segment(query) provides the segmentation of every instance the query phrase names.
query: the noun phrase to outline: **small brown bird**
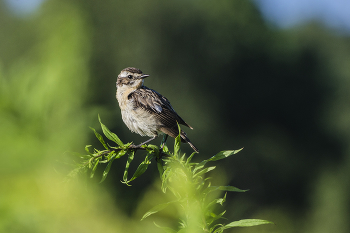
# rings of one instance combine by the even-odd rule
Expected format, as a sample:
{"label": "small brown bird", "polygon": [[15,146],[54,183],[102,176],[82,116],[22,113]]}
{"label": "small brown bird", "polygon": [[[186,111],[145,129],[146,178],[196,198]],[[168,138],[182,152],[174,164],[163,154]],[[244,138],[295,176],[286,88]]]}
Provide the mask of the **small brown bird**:
{"label": "small brown bird", "polygon": [[[184,125],[192,129],[192,127],[185,122],[175,111],[172,107],[168,99],[163,96],[159,93],[143,85],[145,77],[146,79],[150,75],[143,74],[141,70],[133,67],[129,67],[122,70],[118,77],[116,84],[117,88],[116,97],[119,103],[123,120],[127,127],[133,132],[137,133],[142,136],[153,137],[135,147],[139,147],[155,139],[159,134],[163,133],[172,137],[176,138],[179,134],[177,123]],[[192,147],[194,151],[199,152],[199,151],[191,142],[184,131],[181,130],[180,136],[182,142],[187,142]]]}

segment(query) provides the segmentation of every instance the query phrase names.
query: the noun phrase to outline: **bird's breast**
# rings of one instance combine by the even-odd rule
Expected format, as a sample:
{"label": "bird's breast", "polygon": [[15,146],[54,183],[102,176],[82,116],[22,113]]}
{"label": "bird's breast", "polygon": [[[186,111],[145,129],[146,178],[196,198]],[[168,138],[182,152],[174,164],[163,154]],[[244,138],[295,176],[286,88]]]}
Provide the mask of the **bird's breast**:
{"label": "bird's breast", "polygon": [[141,107],[137,106],[133,98],[128,99],[129,92],[117,92],[116,96],[121,110],[122,118],[127,127],[133,132],[140,134],[142,136],[148,136],[152,137],[156,135],[160,132],[159,130],[160,124],[159,120],[152,114]]}
{"label": "bird's breast", "polygon": [[126,106],[127,107],[121,110],[122,116],[122,118],[127,127],[132,131],[141,135],[142,136],[148,136],[152,137],[153,136],[158,135],[160,123],[159,123],[157,118],[156,118],[151,114],[141,108],[140,107],[136,108],[131,104]]}

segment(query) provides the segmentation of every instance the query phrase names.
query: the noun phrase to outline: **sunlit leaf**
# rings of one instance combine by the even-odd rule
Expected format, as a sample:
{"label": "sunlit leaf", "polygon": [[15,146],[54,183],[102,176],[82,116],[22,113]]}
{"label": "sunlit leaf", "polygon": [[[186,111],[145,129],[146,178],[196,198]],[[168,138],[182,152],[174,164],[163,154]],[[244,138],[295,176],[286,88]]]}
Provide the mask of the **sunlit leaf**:
{"label": "sunlit leaf", "polygon": [[[219,227],[223,230],[235,227],[248,227],[260,225],[267,224],[273,224],[275,223],[266,220],[256,219],[242,219],[244,220],[235,221],[228,224],[222,227]],[[219,228],[215,231],[216,232],[218,232],[216,231],[220,229]]]}
{"label": "sunlit leaf", "polygon": [[133,150],[132,150],[129,155],[128,158],[125,168],[124,174],[123,177],[123,181],[127,181],[128,171],[130,164],[134,158],[135,151]]}
{"label": "sunlit leaf", "polygon": [[213,167],[208,167],[201,170],[192,177],[194,178],[201,175],[206,173],[210,171],[215,169],[215,166],[211,166]]}
{"label": "sunlit leaf", "polygon": [[196,153],[197,152],[194,152],[187,158],[186,165],[189,164],[193,157]]}
{"label": "sunlit leaf", "polygon": [[102,178],[100,182],[101,183],[105,180],[108,174],[114,160],[114,158],[112,158],[107,165],[103,173]]}
{"label": "sunlit leaf", "polygon": [[159,157],[159,147],[155,145],[149,144],[146,146],[147,145],[143,145],[144,149],[145,147],[146,149],[147,150],[149,154],[153,154],[157,157]]}
{"label": "sunlit leaf", "polygon": [[209,220],[211,221],[208,221],[208,225],[210,225],[215,221],[221,218],[222,218],[222,217],[226,212],[226,210],[221,213],[217,215],[215,213],[211,213],[211,217],[213,217]]}
{"label": "sunlit leaf", "polygon": [[[116,156],[115,155],[115,159],[118,159],[125,155],[127,152],[127,150],[120,150]],[[116,152],[111,152],[114,153]],[[112,153],[112,155],[111,158],[113,155]]]}
{"label": "sunlit leaf", "polygon": [[141,221],[149,216],[162,210],[171,204],[175,202],[176,201],[172,201],[170,202],[164,203],[157,205],[152,208],[147,212],[144,214],[141,220]]}
{"label": "sunlit leaf", "polygon": [[128,181],[125,182],[128,183],[134,180],[144,173],[147,169],[150,162],[148,161],[143,161],[138,167],[133,175],[133,177]]}
{"label": "sunlit leaf", "polygon": [[89,155],[93,156],[93,154],[89,151],[89,147],[93,146],[91,145],[87,145],[85,146],[85,150]]}
{"label": "sunlit leaf", "polygon": [[169,150],[166,144],[164,144],[163,148],[163,152],[166,153],[170,152],[169,151]]}
{"label": "sunlit leaf", "polygon": [[196,171],[203,168],[208,161],[209,160],[205,160],[197,164],[196,165],[194,169],[193,168],[193,173],[194,173],[198,172]]}
{"label": "sunlit leaf", "polygon": [[209,203],[206,207],[207,208],[211,207],[212,205],[217,204],[223,205],[224,201],[225,203],[226,197],[226,192],[223,198],[219,198],[215,199]]}
{"label": "sunlit leaf", "polygon": [[109,140],[113,141],[119,145],[119,146],[123,147],[124,145],[117,135],[111,132],[101,121],[100,116],[98,116],[99,121],[101,125],[102,130],[105,135]]}
{"label": "sunlit leaf", "polygon": [[[215,228],[223,226],[223,224],[216,224],[210,228],[209,232],[214,232],[214,231]],[[221,233],[223,230],[219,231],[215,231],[217,233]]]}
{"label": "sunlit leaf", "polygon": [[178,125],[179,135],[175,138],[174,147],[174,155],[177,156],[178,156],[178,155],[180,148],[181,138],[180,133],[181,135],[181,129],[179,123]]}
{"label": "sunlit leaf", "polygon": [[226,200],[226,194],[227,194],[226,192],[223,198],[220,198],[216,199],[218,204],[223,205],[223,204]]}
{"label": "sunlit leaf", "polygon": [[224,191],[239,192],[245,192],[250,190],[242,190],[238,188],[231,186],[220,186],[219,185],[218,190]]}
{"label": "sunlit leaf", "polygon": [[94,128],[90,127],[89,127],[95,134],[95,135],[102,144],[108,151],[109,149],[102,136],[103,135],[101,135],[97,132],[96,131]]}
{"label": "sunlit leaf", "polygon": [[242,150],[244,149],[242,148],[238,150],[232,150],[222,151],[210,158],[208,161],[215,161],[229,157],[229,156],[237,153]]}
{"label": "sunlit leaf", "polygon": [[95,159],[95,162],[93,167],[91,171],[90,178],[93,178],[95,172],[99,163],[99,159]]}
{"label": "sunlit leaf", "polygon": [[203,195],[205,195],[211,192],[221,190],[219,191],[224,191],[241,192],[245,192],[249,190],[242,190],[238,188],[231,186],[210,186],[203,190]]}
{"label": "sunlit leaf", "polygon": [[186,154],[184,153],[179,160],[180,160],[180,162],[184,161]]}
{"label": "sunlit leaf", "polygon": [[204,188],[204,186],[206,183],[207,179],[202,179],[204,180],[201,180],[200,184],[199,182],[196,188],[198,190],[200,190],[203,186]]}

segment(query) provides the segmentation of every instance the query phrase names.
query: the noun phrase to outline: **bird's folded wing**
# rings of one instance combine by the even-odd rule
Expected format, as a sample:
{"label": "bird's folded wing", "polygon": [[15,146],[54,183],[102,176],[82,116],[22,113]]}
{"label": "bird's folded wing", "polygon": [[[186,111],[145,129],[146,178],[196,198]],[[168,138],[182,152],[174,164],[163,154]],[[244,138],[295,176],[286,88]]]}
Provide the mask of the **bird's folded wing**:
{"label": "bird's folded wing", "polygon": [[191,128],[175,111],[172,107],[168,99],[157,92],[151,89],[146,87],[142,87],[129,94],[128,99],[132,98],[135,103],[137,107],[140,107],[149,112],[159,119],[162,124],[167,127],[175,127],[178,123],[187,126]]}

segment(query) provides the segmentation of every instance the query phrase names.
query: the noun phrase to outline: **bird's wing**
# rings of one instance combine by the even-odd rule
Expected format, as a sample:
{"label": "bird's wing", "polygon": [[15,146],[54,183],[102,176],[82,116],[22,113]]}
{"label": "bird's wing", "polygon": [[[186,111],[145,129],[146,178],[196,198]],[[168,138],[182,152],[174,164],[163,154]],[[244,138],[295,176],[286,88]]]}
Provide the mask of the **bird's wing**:
{"label": "bird's wing", "polygon": [[172,107],[168,99],[156,91],[149,88],[142,86],[144,87],[140,88],[129,94],[128,99],[132,98],[134,101],[137,107],[140,107],[147,111],[154,114],[160,121],[165,127],[169,127],[171,128],[177,125],[177,123],[187,126],[192,129],[192,127],[185,122],[175,111]]}

